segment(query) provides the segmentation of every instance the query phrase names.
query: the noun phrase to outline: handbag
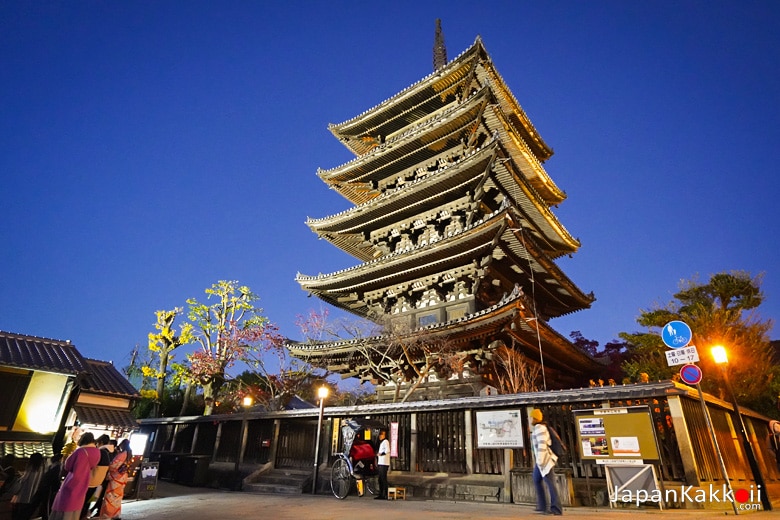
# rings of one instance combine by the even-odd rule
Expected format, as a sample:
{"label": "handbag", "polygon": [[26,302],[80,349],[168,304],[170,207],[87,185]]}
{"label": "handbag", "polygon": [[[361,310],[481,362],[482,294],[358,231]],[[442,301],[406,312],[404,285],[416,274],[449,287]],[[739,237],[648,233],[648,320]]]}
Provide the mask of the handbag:
{"label": "handbag", "polygon": [[109,467],[105,466],[97,465],[91,470],[88,488],[92,488],[97,487],[103,484],[107,475]]}

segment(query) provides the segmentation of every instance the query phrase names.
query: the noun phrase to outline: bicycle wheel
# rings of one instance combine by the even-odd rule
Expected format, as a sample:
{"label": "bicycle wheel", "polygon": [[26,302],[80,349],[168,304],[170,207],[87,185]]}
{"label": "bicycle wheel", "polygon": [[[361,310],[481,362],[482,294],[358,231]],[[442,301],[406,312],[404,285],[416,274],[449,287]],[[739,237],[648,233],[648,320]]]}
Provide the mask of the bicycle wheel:
{"label": "bicycle wheel", "polygon": [[366,488],[371,495],[377,495],[379,491],[378,480],[378,475],[373,475],[371,476],[365,476],[363,480]]}
{"label": "bicycle wheel", "polygon": [[334,495],[335,496],[340,499],[345,499],[350,491],[351,483],[351,477],[347,461],[342,458],[338,458],[333,464],[331,470],[331,488]]}

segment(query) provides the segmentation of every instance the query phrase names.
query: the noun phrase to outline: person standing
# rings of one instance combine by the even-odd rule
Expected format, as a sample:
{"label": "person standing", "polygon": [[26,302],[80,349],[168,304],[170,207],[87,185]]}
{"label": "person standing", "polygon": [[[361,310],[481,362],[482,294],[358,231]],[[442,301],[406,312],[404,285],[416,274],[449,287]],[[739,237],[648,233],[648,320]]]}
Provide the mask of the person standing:
{"label": "person standing", "polygon": [[103,433],[96,441],[96,446],[99,448],[101,457],[96,467],[92,470],[90,480],[81,513],[81,518],[87,518],[91,503],[96,491],[99,487],[104,486],[107,479],[109,465],[111,461],[110,455],[106,448],[110,441],[110,437]]}
{"label": "person standing", "polygon": [[33,511],[38,510],[42,520],[48,520],[53,501],[61,485],[62,454],[56,454],[51,457],[50,462],[45,471],[42,477],[37,490],[32,500],[31,507]]}
{"label": "person standing", "polygon": [[117,453],[111,462],[108,473],[109,477],[106,491],[100,511],[100,519],[117,519],[121,517],[121,504],[124,493],[124,489],[129,477],[129,470],[132,463],[132,453],[130,449],[130,443],[129,439],[123,439],[119,445]]}
{"label": "person standing", "polygon": [[64,465],[65,477],[52,505],[52,509],[49,520],[80,520],[81,511],[87,491],[92,470],[98,463],[100,459],[100,451],[95,445],[94,435],[90,432],[85,432],[79,440],[79,447],[71,454],[67,458]]}
{"label": "person standing", "polygon": [[[99,514],[102,506],[109,480],[109,475],[107,471],[96,500],[90,511],[91,515],[87,515],[97,517]],[[106,464],[107,468],[113,460],[116,454],[117,442],[115,439],[109,439],[108,443],[101,447],[101,451],[105,451],[108,455],[108,461]],[[102,457],[100,461],[104,461]]]}
{"label": "person standing", "polygon": [[379,436],[380,442],[377,454],[377,462],[379,486],[379,494],[374,498],[386,500],[388,499],[388,481],[387,477],[390,463],[390,447],[388,439],[386,437],[386,431],[381,430]]}
{"label": "person standing", "polygon": [[768,425],[770,432],[768,441],[769,445],[769,449],[774,453],[777,467],[779,474],[780,472],[780,423],[776,420],[771,420]]}
{"label": "person standing", "polygon": [[41,453],[36,452],[31,455],[23,475],[19,479],[18,490],[13,496],[11,500],[12,506],[12,520],[28,520],[34,512],[35,505],[33,499],[41,481],[45,468],[45,459]]}
{"label": "person standing", "polygon": [[[537,501],[536,512],[557,515],[563,515],[555,483],[553,470],[557,461],[557,457],[551,449],[551,439],[549,429],[544,421],[542,411],[535,408],[531,413],[531,445],[535,463],[533,470],[533,481],[536,489]],[[547,499],[543,482],[545,483],[550,499],[550,509],[547,511]]]}

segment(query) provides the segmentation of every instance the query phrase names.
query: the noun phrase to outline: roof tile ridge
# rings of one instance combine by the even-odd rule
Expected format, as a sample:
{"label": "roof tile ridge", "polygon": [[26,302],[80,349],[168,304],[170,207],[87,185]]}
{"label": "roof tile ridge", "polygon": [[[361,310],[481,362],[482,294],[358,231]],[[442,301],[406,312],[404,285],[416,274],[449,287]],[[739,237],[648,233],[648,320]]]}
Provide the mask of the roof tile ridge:
{"label": "roof tile ridge", "polygon": [[65,346],[65,345],[75,347],[70,340],[66,340],[26,334],[9,331],[0,330],[0,337],[4,336],[9,337],[13,337],[17,339],[36,340],[41,340],[47,342],[59,343]]}
{"label": "roof tile ridge", "polygon": [[340,123],[328,123],[328,129],[332,130],[338,127],[346,125],[355,121],[385,104],[401,96],[411,90],[415,87],[436,76],[445,74],[451,68],[452,64],[479,47],[477,44],[482,42],[478,35],[474,43],[469,47],[447,63],[443,68],[432,72],[408,86],[394,95],[375,105],[365,110],[360,114]]}

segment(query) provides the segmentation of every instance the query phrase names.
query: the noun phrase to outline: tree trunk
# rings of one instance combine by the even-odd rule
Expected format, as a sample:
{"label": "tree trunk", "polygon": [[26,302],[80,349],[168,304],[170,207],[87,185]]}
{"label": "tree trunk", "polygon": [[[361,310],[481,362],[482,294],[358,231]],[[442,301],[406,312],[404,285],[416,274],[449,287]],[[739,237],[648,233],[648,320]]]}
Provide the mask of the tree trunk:
{"label": "tree trunk", "polygon": [[189,382],[186,387],[183,395],[183,399],[181,408],[178,416],[184,416],[186,413],[187,406],[191,400],[193,391],[195,387],[194,383]]}

